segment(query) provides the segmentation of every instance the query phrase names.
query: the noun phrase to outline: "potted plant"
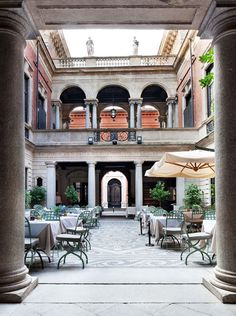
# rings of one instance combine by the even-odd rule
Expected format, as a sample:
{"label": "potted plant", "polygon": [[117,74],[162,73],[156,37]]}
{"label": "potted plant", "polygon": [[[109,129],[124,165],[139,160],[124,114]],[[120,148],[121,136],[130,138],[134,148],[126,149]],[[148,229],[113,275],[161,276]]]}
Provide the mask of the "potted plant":
{"label": "potted plant", "polygon": [[67,199],[70,203],[72,205],[76,204],[77,202],[78,204],[78,194],[76,190],[73,185],[69,185],[71,186],[67,186],[65,193],[65,195]]}
{"label": "potted plant", "polygon": [[152,189],[150,189],[150,195],[154,200],[158,200],[159,204],[160,208],[161,206],[162,201],[166,200],[170,197],[170,193],[169,190],[167,190],[166,191],[164,182],[161,181],[157,182],[155,187]]}
{"label": "potted plant", "polygon": [[46,199],[46,190],[45,188],[41,186],[39,187],[40,186],[36,186],[34,187],[30,190],[31,200],[31,204],[34,205],[42,205],[43,203]]}
{"label": "potted plant", "polygon": [[190,184],[185,190],[185,192],[184,205],[186,209],[195,209],[202,206],[202,199],[203,191],[199,189],[199,187],[195,184]]}

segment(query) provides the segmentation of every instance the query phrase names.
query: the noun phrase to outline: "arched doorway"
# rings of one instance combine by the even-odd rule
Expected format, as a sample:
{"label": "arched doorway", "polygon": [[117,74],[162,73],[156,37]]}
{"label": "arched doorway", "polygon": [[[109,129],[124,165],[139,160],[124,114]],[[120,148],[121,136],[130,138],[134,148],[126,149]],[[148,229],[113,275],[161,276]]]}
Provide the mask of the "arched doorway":
{"label": "arched doorway", "polygon": [[121,182],[117,179],[112,179],[108,182],[107,187],[107,191],[108,197],[107,195],[108,203],[108,207],[121,207]]}

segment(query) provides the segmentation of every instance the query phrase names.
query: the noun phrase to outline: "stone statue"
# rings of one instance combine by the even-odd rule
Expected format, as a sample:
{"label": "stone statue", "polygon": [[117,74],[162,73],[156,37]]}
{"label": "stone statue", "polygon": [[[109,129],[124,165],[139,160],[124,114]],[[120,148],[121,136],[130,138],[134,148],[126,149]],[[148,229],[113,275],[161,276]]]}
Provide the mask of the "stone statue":
{"label": "stone statue", "polygon": [[133,55],[138,55],[138,49],[139,43],[136,38],[135,36],[133,39]]}
{"label": "stone statue", "polygon": [[92,37],[89,37],[86,43],[88,56],[93,56],[94,52],[94,44],[92,39],[90,38]]}

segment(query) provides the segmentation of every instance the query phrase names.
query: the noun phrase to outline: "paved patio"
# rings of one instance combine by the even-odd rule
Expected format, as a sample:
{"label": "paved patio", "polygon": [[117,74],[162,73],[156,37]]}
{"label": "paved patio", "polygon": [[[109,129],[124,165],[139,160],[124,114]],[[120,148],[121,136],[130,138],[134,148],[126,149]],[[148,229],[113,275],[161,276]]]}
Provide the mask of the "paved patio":
{"label": "paved patio", "polygon": [[213,267],[201,261],[199,255],[192,258],[187,267],[180,260],[180,251],[176,249],[162,249],[158,246],[150,247],[145,246],[148,240],[146,236],[139,236],[139,223],[130,219],[101,219],[101,226],[92,230],[92,250],[88,251],[89,263],[83,271],[80,263],[75,257],[57,271],[56,266],[57,257],[55,252],[55,261],[47,266],[44,270],[34,269],[31,274],[39,277],[39,285],[25,300],[22,304],[6,304],[0,306],[0,314],[5,316],[12,315],[51,315],[112,316],[133,315],[137,316],[182,315],[222,315],[227,316],[236,315],[236,305],[223,305],[201,284],[203,276],[208,276],[212,271]]}

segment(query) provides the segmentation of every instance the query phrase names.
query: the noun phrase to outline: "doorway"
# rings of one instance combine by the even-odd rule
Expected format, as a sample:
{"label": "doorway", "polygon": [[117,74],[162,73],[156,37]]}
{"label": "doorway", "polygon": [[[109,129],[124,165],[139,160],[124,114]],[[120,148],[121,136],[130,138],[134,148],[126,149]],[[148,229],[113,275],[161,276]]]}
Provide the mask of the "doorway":
{"label": "doorway", "polygon": [[117,179],[112,179],[108,182],[107,186],[108,202],[108,207],[115,207],[120,208],[121,206],[121,182]]}

